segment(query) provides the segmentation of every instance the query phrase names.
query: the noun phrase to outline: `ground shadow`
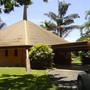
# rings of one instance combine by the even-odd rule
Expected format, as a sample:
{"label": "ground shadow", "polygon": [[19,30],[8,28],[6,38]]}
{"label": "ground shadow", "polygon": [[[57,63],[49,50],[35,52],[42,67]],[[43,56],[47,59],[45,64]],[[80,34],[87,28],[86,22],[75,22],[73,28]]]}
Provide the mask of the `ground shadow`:
{"label": "ground shadow", "polygon": [[53,87],[52,84],[51,82],[50,84],[50,82],[46,77],[45,75],[41,76],[31,75],[33,74],[21,75],[15,75],[3,74],[0,78],[0,90],[48,90]]}
{"label": "ground shadow", "polygon": [[77,90],[77,81],[76,80],[73,80],[69,81],[58,81],[57,84],[59,84],[59,90]]}
{"label": "ground shadow", "polygon": [[72,80],[68,81],[70,80],[67,81],[62,79],[66,78],[68,77],[55,77],[58,75],[54,75],[56,76],[52,78],[52,74],[50,74],[49,77],[54,83],[57,87],[58,85],[58,90],[77,90],[77,80]]}
{"label": "ground shadow", "polygon": [[84,71],[82,70],[90,69],[90,64],[86,65],[84,65],[77,63],[73,63],[70,65],[56,65],[55,68],[60,69],[75,70],[79,70]]}

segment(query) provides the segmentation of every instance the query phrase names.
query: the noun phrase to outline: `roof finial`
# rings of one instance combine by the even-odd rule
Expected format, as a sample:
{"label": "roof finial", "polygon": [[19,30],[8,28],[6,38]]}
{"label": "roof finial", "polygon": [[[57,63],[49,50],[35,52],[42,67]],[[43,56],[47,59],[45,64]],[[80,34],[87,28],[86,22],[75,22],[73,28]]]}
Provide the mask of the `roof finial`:
{"label": "roof finial", "polygon": [[27,20],[27,7],[28,6],[24,5],[24,9],[23,16],[23,20]]}

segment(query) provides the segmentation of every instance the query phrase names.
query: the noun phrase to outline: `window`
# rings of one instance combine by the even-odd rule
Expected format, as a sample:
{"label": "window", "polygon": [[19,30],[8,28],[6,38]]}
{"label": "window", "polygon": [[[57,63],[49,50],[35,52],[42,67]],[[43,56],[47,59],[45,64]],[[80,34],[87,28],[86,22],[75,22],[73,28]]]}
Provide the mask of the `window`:
{"label": "window", "polygon": [[18,56],[18,50],[15,50],[14,55],[17,56]]}
{"label": "window", "polygon": [[5,50],[5,56],[8,56],[8,50]]}

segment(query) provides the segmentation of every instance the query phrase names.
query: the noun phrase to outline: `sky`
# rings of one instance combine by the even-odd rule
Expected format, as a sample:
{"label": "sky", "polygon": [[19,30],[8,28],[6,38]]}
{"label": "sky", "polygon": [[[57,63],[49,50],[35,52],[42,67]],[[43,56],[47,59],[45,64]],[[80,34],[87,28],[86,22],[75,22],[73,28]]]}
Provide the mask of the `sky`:
{"label": "sky", "polygon": [[[49,0],[49,1],[48,3],[44,3],[43,0],[32,0],[33,2],[33,4],[28,7],[27,12],[27,16],[28,20],[38,25],[40,25],[42,21],[47,20],[47,21],[51,20],[52,21],[51,19],[44,15],[44,13],[49,13],[47,12],[51,11],[58,15],[58,6],[57,2],[58,0]],[[75,20],[74,26],[75,25],[81,25],[86,22],[85,17],[85,11],[86,11],[90,10],[90,0],[64,0],[66,3],[71,3],[71,4],[68,9],[66,16],[70,14],[77,13],[79,13],[77,14],[81,17],[76,19]],[[16,8],[15,8],[13,12],[12,10],[12,12],[8,14],[2,13],[0,16],[3,21],[4,22],[6,23],[6,27],[11,25],[23,19],[23,6],[20,7]],[[75,42],[80,36],[80,30],[78,29],[74,29],[65,39],[71,42]],[[59,0],[61,1],[63,1],[63,0]]]}

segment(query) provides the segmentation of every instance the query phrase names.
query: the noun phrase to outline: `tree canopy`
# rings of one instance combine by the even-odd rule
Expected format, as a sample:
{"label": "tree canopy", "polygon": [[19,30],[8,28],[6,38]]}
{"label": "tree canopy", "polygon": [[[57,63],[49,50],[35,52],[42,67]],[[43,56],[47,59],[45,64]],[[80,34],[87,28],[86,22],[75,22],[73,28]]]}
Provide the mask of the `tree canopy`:
{"label": "tree canopy", "polygon": [[82,25],[81,26],[80,30],[81,28],[81,37],[77,40],[90,40],[90,10],[88,11],[86,11],[86,15],[85,18],[87,21]]}
{"label": "tree canopy", "polygon": [[[72,31],[72,29],[80,28],[79,25],[70,25],[71,24],[74,23],[74,19],[76,19],[76,18],[80,18],[80,16],[77,13],[74,13],[66,16],[66,14],[68,9],[71,4],[70,3],[66,3],[63,1],[62,3],[61,1],[58,1],[58,15],[57,15],[54,12],[52,12],[51,11],[49,13],[45,13],[46,16],[47,16],[50,18],[54,21],[56,22],[57,30],[58,33],[60,33],[60,37],[66,37]],[[69,25],[69,26],[68,26]]]}
{"label": "tree canopy", "polygon": [[[0,13],[4,11],[4,13],[8,13],[14,10],[15,7],[19,7],[23,5],[29,5],[33,4],[33,0],[0,0],[0,6],[4,6],[0,8]],[[44,2],[48,2],[48,0],[43,0]]]}

